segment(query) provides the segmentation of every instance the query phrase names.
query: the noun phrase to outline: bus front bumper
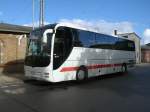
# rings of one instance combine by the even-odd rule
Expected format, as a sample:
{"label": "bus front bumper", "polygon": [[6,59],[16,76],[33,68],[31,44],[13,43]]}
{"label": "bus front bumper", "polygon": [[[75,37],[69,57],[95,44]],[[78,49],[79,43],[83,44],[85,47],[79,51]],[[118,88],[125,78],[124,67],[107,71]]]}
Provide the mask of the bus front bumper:
{"label": "bus front bumper", "polygon": [[52,78],[53,80],[51,73],[50,72],[45,70],[45,68],[37,68],[39,67],[33,68],[34,67],[25,66],[24,68],[25,72],[25,76],[29,79],[41,80],[44,81],[53,82],[53,81]]}

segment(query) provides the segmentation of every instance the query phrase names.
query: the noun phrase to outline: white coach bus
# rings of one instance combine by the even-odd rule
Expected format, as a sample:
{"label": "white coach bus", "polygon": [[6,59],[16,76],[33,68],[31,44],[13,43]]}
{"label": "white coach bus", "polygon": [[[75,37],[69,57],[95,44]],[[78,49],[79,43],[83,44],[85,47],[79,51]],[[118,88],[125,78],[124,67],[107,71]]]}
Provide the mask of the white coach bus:
{"label": "white coach bus", "polygon": [[54,24],[43,26],[45,27],[38,28],[32,31],[29,38],[27,51],[25,61],[25,76],[32,79],[43,80],[51,82],[56,82],[72,80],[83,80],[91,77],[108,74],[119,72],[126,72],[128,68],[135,65],[135,46],[134,42],[128,39],[108,35],[96,32],[85,28],[77,27],[76,25],[64,23],[57,23],[59,24]]}

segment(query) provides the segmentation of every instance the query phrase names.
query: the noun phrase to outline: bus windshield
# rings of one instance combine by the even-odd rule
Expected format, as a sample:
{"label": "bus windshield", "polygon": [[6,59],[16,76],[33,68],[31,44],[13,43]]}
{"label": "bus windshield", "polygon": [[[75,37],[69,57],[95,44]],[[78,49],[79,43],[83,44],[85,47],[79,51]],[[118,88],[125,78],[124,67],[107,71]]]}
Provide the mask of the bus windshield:
{"label": "bus windshield", "polygon": [[52,33],[48,33],[47,36],[47,41],[45,42],[42,41],[43,37],[43,34],[45,30],[39,29],[32,31],[30,35],[30,37],[28,43],[27,53],[26,55],[25,64],[28,66],[37,67],[41,67],[48,66],[50,63],[51,47]]}

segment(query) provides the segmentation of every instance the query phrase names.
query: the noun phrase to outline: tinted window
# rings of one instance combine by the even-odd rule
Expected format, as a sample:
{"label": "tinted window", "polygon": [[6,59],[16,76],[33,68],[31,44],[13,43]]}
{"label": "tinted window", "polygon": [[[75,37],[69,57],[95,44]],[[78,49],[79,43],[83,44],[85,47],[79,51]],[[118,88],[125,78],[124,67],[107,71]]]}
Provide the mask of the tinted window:
{"label": "tinted window", "polygon": [[115,45],[117,39],[114,37],[108,35],[100,34],[96,34],[96,42],[95,47],[105,49],[114,49],[114,45]]}
{"label": "tinted window", "polygon": [[73,46],[78,47],[83,47],[82,43],[79,38],[79,34],[77,30],[78,29],[72,29],[73,39]]}
{"label": "tinted window", "polygon": [[128,40],[120,38],[118,38],[116,44],[115,45],[115,49],[118,50],[122,50],[131,51],[135,51],[135,45],[133,41]]}
{"label": "tinted window", "polygon": [[128,40],[121,38],[114,37],[109,35],[96,33],[91,32],[87,31],[80,30],[74,29],[72,29],[73,37],[73,45],[77,47],[83,47],[94,48],[107,49],[120,50],[133,51],[135,50],[135,46],[133,41]]}
{"label": "tinted window", "polygon": [[128,41],[128,49],[131,51],[135,51],[135,45],[133,41]]}
{"label": "tinted window", "polygon": [[81,30],[77,30],[78,36],[77,34],[78,38],[78,42],[80,46],[86,47],[90,47],[94,44],[95,40],[95,34],[91,32]]}
{"label": "tinted window", "polygon": [[56,69],[60,66],[61,66],[64,61],[66,60],[70,53],[72,49],[72,33],[70,28],[64,27],[59,27],[56,32],[54,44],[54,67],[53,65],[54,69]]}
{"label": "tinted window", "polygon": [[115,45],[115,49],[118,50],[126,50],[127,48],[127,40],[126,40],[119,38],[118,37],[116,44]]}

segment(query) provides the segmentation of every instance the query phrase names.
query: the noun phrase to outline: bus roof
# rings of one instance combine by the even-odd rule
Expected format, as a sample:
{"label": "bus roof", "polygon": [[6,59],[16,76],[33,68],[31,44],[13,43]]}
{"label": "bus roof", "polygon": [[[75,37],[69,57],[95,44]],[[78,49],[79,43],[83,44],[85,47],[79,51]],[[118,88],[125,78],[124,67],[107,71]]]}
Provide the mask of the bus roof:
{"label": "bus roof", "polygon": [[100,31],[93,27],[89,27],[82,25],[68,22],[61,22],[59,23],[49,24],[42,27],[39,27],[34,30],[38,30],[43,29],[55,28],[56,29],[61,26],[72,28],[82,30],[91,32],[98,33],[106,35],[115,37],[120,38],[126,39],[127,40],[131,40],[132,42],[132,39],[126,38],[122,36],[115,35],[111,35],[100,32]]}
{"label": "bus roof", "polygon": [[106,35],[115,37],[120,38],[126,39],[127,40],[131,40],[132,42],[132,39],[123,37],[124,36],[114,35],[106,34],[101,32],[95,28],[93,27],[89,27],[82,25],[73,23],[65,22],[60,22],[59,24],[58,22],[55,28],[59,27],[60,26],[64,26],[77,29],[83,30],[91,32],[98,33]]}

